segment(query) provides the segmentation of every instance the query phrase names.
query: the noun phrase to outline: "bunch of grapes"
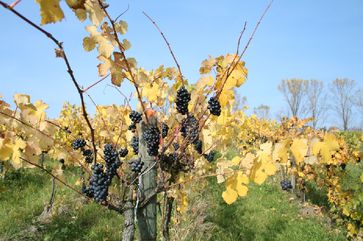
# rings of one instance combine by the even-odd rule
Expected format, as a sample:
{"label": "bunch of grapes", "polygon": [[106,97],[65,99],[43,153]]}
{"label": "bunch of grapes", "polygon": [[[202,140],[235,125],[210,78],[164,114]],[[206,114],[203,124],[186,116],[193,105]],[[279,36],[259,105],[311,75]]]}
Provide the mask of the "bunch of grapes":
{"label": "bunch of grapes", "polygon": [[147,145],[147,151],[150,156],[157,156],[159,147],[160,139],[160,133],[159,129],[155,126],[151,126],[151,127],[146,128],[144,132],[143,133],[143,138],[144,138]]}
{"label": "bunch of grapes", "polygon": [[72,143],[72,148],[75,150],[84,148],[86,144],[86,141],[82,138],[79,138],[75,139]]}
{"label": "bunch of grapes", "polygon": [[188,112],[188,106],[190,99],[191,101],[191,96],[190,94],[184,86],[182,86],[182,87],[178,89],[176,99],[176,105],[177,111],[183,115],[187,114]]}
{"label": "bunch of grapes", "polygon": [[292,182],[286,179],[285,179],[280,182],[280,183],[282,190],[286,190],[285,191],[293,188],[291,183]]}
{"label": "bunch of grapes", "polygon": [[128,130],[132,131],[130,132],[135,132],[136,129],[136,125],[133,121],[128,128]]}
{"label": "bunch of grapes", "polygon": [[220,116],[221,112],[221,106],[217,98],[215,97],[211,97],[208,102],[208,109],[209,109],[211,114],[216,116]]}
{"label": "bunch of grapes", "polygon": [[169,128],[167,124],[163,123],[162,124],[162,138],[165,138],[167,136]]}
{"label": "bunch of grapes", "polygon": [[93,198],[97,202],[101,202],[106,201],[106,199],[108,195],[108,187],[111,182],[111,181],[108,176],[103,170],[103,165],[98,163],[93,166],[92,165],[93,172],[91,177],[89,181],[89,187],[82,187],[82,192],[88,196],[88,197]]}
{"label": "bunch of grapes", "polygon": [[215,159],[217,152],[218,151],[212,150],[214,151],[210,151],[208,154],[204,154],[204,156],[207,160],[209,162],[213,162]]}
{"label": "bunch of grapes", "polygon": [[199,133],[199,124],[197,119],[193,116],[188,116],[184,119],[183,120],[181,126],[181,130],[182,136],[192,143],[197,140],[198,140]]}
{"label": "bunch of grapes", "polygon": [[198,154],[202,154],[203,153],[202,148],[202,141],[198,139],[199,140],[194,141],[193,143],[194,147]]}
{"label": "bunch of grapes", "polygon": [[138,112],[133,110],[129,115],[129,117],[133,123],[137,124],[138,123],[142,120],[142,114]]}
{"label": "bunch of grapes", "polygon": [[131,144],[130,144],[133,149],[133,150],[135,154],[138,154],[139,150],[139,138],[137,136],[133,136],[131,140]]}
{"label": "bunch of grapes", "polygon": [[128,153],[128,149],[126,148],[121,148],[119,151],[119,156],[122,157],[126,157]]}
{"label": "bunch of grapes", "polygon": [[181,162],[180,163],[181,157],[176,154],[177,153],[173,153],[171,154],[164,154],[159,156],[160,164],[161,169],[170,173],[175,174],[180,173],[178,172],[182,171],[186,170],[186,165]]}
{"label": "bunch of grapes", "polygon": [[113,177],[113,176],[117,174],[117,170],[121,165],[121,163],[118,156],[119,155],[117,151],[115,150],[111,144],[106,144],[104,147],[104,157],[106,164],[106,172],[111,181]]}
{"label": "bunch of grapes", "polygon": [[92,163],[93,159],[94,161],[93,155],[93,151],[90,149],[84,149],[83,148],[82,153],[85,158],[85,161],[88,163]]}
{"label": "bunch of grapes", "polygon": [[131,165],[131,170],[136,173],[140,173],[143,167],[144,163],[145,162],[142,162],[140,158],[138,160],[134,160],[129,162],[130,167]]}
{"label": "bunch of grapes", "polygon": [[86,143],[86,141],[82,138],[78,138],[74,140],[71,145],[74,150],[76,150],[80,149],[80,150],[85,158],[85,161],[88,163],[92,163],[94,159],[93,152],[93,151],[89,149],[85,149]]}

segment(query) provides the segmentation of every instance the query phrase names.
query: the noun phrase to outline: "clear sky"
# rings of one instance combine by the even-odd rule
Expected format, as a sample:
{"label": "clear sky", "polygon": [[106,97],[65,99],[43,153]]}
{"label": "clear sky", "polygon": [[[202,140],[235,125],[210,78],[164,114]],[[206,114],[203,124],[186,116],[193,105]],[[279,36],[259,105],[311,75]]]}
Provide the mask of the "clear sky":
{"label": "clear sky", "polygon": [[[322,80],[327,84],[338,77],[346,77],[354,80],[363,88],[363,0],[357,0],[324,0],[276,0],[262,23],[251,45],[245,55],[246,66],[249,70],[248,80],[238,91],[242,96],[246,96],[251,109],[261,104],[270,105],[272,114],[286,110],[282,95],[277,90],[278,83],[283,79],[296,77],[301,78]],[[116,16],[125,10],[129,3],[130,9],[123,17],[129,24],[129,31],[125,37],[132,43],[132,49],[126,54],[137,58],[139,66],[143,66],[148,69],[154,68],[161,64],[168,66],[174,66],[172,59],[160,35],[142,14],[143,10],[152,16],[166,35],[171,44],[186,77],[192,82],[199,78],[199,68],[201,61],[210,55],[215,56],[235,51],[238,36],[245,21],[247,21],[247,31],[241,45],[245,43],[255,24],[268,2],[267,0],[237,0],[233,1],[193,0],[176,1],[154,0],[143,1],[139,0],[127,1],[114,0],[109,2],[111,15]],[[0,7],[0,64],[1,68],[0,83],[0,94],[10,103],[15,93],[29,93],[33,100],[41,99],[50,105],[48,114],[53,117],[57,115],[64,101],[79,104],[79,99],[61,60],[54,58],[54,44],[38,32],[4,9]],[[52,24],[44,27],[63,42],[78,80],[84,87],[97,80],[97,62],[95,52],[87,53],[82,50],[82,38],[88,34],[83,27],[90,23],[79,23],[71,11],[66,10],[66,19],[59,24]],[[104,82],[89,92],[99,104],[123,103],[120,96]],[[36,22],[40,22],[38,5],[33,1],[24,0],[15,8]],[[330,119],[329,123],[338,124],[335,119]],[[64,0],[62,2],[63,9],[67,9]]]}

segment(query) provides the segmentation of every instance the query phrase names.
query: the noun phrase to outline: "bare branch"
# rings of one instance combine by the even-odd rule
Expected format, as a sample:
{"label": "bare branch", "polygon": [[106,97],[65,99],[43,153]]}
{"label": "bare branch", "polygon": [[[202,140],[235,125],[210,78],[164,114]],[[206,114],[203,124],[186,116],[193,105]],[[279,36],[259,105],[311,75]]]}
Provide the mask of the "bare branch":
{"label": "bare branch", "polygon": [[183,76],[180,65],[179,64],[172,49],[170,44],[166,38],[164,34],[161,30],[157,24],[147,13],[143,11],[142,13],[148,18],[158,31],[161,35],[165,42],[172,56],[174,61],[177,66],[182,83],[183,87],[185,83]]}
{"label": "bare branch", "polygon": [[83,89],[82,88],[82,92],[86,92],[90,89],[104,80],[111,75],[109,74],[108,74],[102,78],[89,86]]}
{"label": "bare branch", "polygon": [[130,7],[128,3],[127,9],[115,18],[114,22],[115,20],[115,22],[128,11]]}

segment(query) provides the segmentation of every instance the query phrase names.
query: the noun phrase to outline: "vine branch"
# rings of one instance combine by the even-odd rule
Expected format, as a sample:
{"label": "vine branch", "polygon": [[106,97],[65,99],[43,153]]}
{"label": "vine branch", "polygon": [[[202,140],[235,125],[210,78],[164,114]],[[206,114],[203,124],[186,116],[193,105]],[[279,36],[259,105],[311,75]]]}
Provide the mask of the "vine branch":
{"label": "vine branch", "polygon": [[165,42],[174,61],[177,66],[182,83],[183,87],[185,83],[181,69],[181,68],[172,49],[170,44],[166,38],[164,34],[161,30],[157,24],[147,13],[143,11],[142,13],[146,16],[155,27],[161,35]]}

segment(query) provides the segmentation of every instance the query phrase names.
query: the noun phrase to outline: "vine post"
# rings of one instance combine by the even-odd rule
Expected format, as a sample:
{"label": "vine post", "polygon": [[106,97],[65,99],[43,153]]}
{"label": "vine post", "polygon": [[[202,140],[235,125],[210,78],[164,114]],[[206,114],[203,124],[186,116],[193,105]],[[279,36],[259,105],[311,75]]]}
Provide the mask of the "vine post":
{"label": "vine post", "polygon": [[[157,119],[155,115],[149,117],[149,125],[144,121],[142,121],[140,126],[141,130],[139,134],[139,157],[145,165],[145,170],[139,177],[138,198],[142,197],[146,197],[150,195],[154,192],[157,187],[157,167],[155,158],[148,154],[146,141],[144,137],[144,132],[150,126],[157,126]],[[157,198],[155,194],[147,204],[140,208],[136,207],[137,217],[140,236],[140,240],[156,240],[157,232]]]}

